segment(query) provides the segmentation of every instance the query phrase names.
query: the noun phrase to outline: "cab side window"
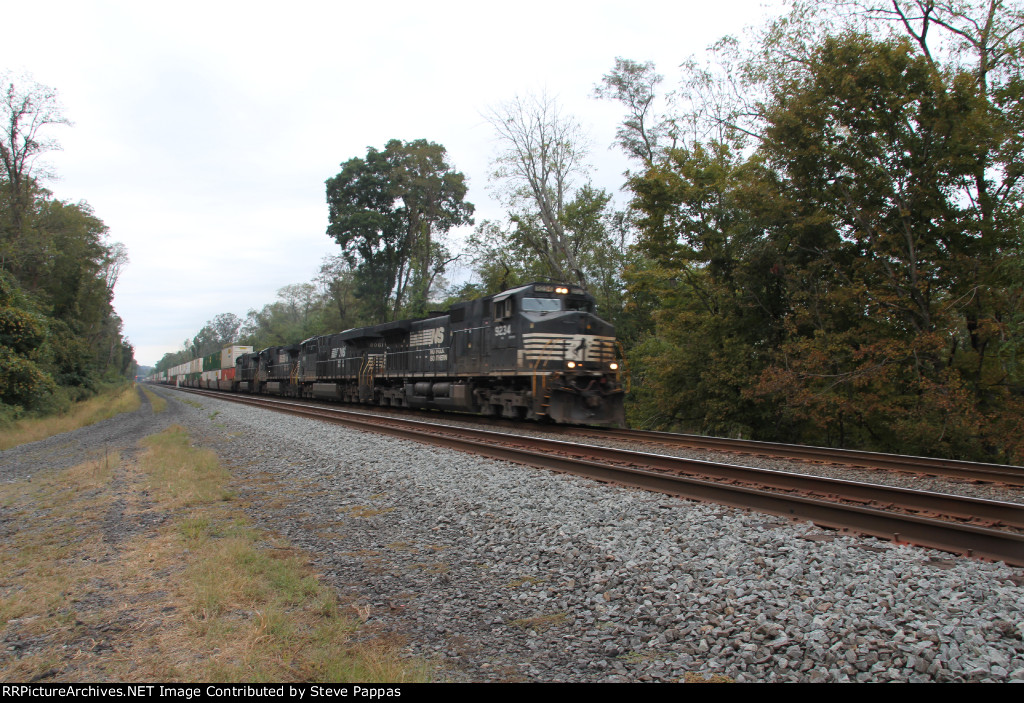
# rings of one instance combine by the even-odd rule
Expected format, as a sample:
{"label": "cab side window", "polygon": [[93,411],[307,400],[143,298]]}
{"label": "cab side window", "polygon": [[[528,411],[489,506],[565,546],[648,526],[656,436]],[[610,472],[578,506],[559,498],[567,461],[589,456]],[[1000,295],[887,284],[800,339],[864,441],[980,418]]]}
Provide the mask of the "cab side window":
{"label": "cab side window", "polygon": [[513,301],[510,297],[494,304],[494,319],[503,319],[512,315],[513,307],[512,305]]}

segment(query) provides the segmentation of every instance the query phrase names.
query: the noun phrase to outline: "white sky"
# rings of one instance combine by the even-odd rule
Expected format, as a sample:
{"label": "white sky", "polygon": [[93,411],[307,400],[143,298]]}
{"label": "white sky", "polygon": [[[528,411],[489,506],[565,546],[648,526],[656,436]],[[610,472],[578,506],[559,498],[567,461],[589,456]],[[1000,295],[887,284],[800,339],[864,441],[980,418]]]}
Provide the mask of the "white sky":
{"label": "white sky", "polygon": [[451,164],[466,175],[477,221],[503,216],[488,190],[489,162],[498,150],[482,112],[519,94],[546,91],[581,122],[591,137],[595,184],[616,191],[628,162],[611,146],[622,112],[616,104],[591,98],[593,88],[619,57],[655,62],[668,91],[679,81],[678,64],[723,36],[763,22],[779,6],[770,0],[722,0],[718,2],[565,0],[501,2],[230,2],[36,2],[3,3],[0,71],[28,72],[36,82],[56,88],[71,126],[48,131],[64,148],[44,158],[59,178],[46,184],[60,200],[86,200],[110,229],[110,239],[126,244],[131,262],[121,274],[114,303],[141,364],[152,365],[220,312],[245,313],[273,301],[280,287],[313,279],[323,257],[338,250],[326,233],[325,180],[339,172],[341,163],[392,140],[428,139],[446,146]]}

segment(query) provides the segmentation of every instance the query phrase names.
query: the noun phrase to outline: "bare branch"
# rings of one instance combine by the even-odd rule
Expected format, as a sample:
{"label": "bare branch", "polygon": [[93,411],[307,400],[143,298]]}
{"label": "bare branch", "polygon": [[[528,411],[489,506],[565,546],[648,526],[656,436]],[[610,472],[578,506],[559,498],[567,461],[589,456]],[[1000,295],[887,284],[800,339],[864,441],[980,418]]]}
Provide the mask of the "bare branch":
{"label": "bare branch", "polygon": [[507,196],[510,206],[527,205],[529,209],[536,208],[547,238],[547,256],[553,272],[563,279],[585,284],[585,277],[568,243],[562,220],[564,209],[573,191],[574,179],[585,175],[588,169],[584,160],[588,150],[580,125],[575,119],[563,115],[557,102],[545,94],[516,99],[491,110],[485,117],[495,130],[506,150],[496,159],[495,179],[506,181],[510,186]]}

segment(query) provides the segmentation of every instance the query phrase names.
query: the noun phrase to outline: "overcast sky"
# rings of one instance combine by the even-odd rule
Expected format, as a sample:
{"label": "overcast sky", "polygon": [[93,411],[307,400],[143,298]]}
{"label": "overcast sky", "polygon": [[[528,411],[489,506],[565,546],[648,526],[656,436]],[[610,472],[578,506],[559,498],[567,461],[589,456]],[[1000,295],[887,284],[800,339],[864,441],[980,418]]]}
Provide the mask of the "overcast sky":
{"label": "overcast sky", "polygon": [[312,280],[324,256],[338,251],[328,236],[324,181],[338,172],[341,163],[392,140],[428,139],[446,146],[451,164],[466,175],[478,220],[503,216],[488,188],[489,165],[498,148],[482,114],[490,107],[518,96],[545,91],[581,122],[591,139],[595,184],[617,191],[628,163],[611,145],[622,112],[616,104],[592,99],[593,88],[619,57],[655,62],[668,90],[679,80],[678,64],[723,36],[762,22],[779,4],[770,0],[620,2],[554,0],[503,2],[216,2],[37,2],[4,3],[0,71],[28,72],[35,81],[55,88],[71,127],[56,126],[48,132],[64,149],[44,157],[58,178],[46,184],[60,200],[87,201],[110,229],[110,239],[126,244],[130,258],[116,289],[115,305],[141,364],[151,365],[223,311],[240,315],[274,301],[279,287]]}

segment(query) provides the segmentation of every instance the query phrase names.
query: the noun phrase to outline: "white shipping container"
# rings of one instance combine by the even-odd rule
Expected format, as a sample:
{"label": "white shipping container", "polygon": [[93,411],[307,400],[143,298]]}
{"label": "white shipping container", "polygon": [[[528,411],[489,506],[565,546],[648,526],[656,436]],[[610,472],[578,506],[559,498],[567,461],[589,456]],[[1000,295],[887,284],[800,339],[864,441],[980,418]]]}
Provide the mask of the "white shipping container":
{"label": "white shipping container", "polygon": [[221,355],[221,369],[234,368],[237,358],[242,355],[250,353],[254,350],[252,346],[233,345],[223,349]]}

